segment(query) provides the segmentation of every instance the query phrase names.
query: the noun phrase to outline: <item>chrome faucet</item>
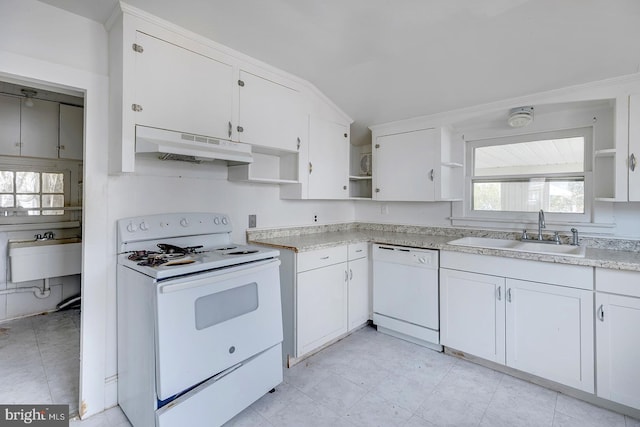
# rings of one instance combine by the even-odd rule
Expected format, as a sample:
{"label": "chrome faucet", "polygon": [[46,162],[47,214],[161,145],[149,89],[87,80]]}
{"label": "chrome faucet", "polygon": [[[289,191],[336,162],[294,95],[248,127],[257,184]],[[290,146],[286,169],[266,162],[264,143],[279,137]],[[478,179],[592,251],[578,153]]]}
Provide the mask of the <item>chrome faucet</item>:
{"label": "chrome faucet", "polygon": [[543,240],[542,231],[543,228],[546,228],[544,213],[542,209],[539,211],[538,220],[538,240]]}

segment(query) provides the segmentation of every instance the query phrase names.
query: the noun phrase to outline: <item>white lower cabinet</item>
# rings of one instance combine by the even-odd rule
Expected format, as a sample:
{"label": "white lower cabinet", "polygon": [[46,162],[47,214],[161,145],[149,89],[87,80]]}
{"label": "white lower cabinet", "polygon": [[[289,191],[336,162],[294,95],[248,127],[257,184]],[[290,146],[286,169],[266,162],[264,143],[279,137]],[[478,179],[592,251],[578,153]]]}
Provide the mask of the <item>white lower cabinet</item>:
{"label": "white lower cabinet", "polygon": [[592,311],[593,301],[593,292],[585,290],[512,279],[506,279],[506,365],[556,382],[589,392],[594,392],[593,317]]}
{"label": "white lower cabinet", "polygon": [[596,269],[596,341],[597,375],[597,396],[640,410],[640,370],[637,365],[640,360],[640,340],[638,330],[640,323],[640,273],[636,272]]}
{"label": "white lower cabinet", "polygon": [[440,269],[440,310],[441,344],[500,364],[505,362],[505,323],[504,308],[505,278],[447,269]]}
{"label": "white lower cabinet", "polygon": [[348,272],[349,276],[348,287],[348,330],[350,331],[366,323],[371,317],[371,297],[369,268],[368,247],[368,243],[360,243],[362,244],[349,245],[348,264]]}
{"label": "white lower cabinet", "polygon": [[[594,393],[593,288],[593,270],[587,267],[566,266],[488,256],[459,254],[450,257],[442,251],[441,266],[440,274],[441,332],[441,343],[448,347],[590,393]],[[531,275],[557,282],[552,284],[534,282]],[[475,273],[458,270],[475,267],[482,273]],[[520,279],[508,278],[506,275],[520,277]],[[567,286],[561,285],[562,280],[567,280]]]}
{"label": "white lower cabinet", "polygon": [[347,332],[347,281],[346,262],[340,263],[304,272],[298,273],[297,294],[297,310],[298,314],[297,325],[297,351],[298,355],[304,354]]}
{"label": "white lower cabinet", "polygon": [[298,253],[296,257],[295,288],[295,328],[295,353],[294,358],[299,358],[346,334],[369,320],[371,311],[369,273],[368,242]]}

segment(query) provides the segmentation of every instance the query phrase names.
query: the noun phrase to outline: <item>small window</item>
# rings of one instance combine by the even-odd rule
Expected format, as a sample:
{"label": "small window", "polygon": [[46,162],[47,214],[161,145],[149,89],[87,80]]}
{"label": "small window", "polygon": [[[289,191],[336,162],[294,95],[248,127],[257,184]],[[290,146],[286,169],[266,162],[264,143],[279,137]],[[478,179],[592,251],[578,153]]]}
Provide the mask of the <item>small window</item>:
{"label": "small window", "polygon": [[4,212],[6,216],[58,216],[66,214],[63,209],[55,209],[65,207],[65,174],[61,172],[49,172],[14,170],[0,170],[0,210]]}
{"label": "small window", "polygon": [[470,186],[470,213],[507,212],[536,212],[542,209],[546,212],[561,214],[587,214],[586,196],[588,192],[586,176],[590,168],[590,163],[586,154],[590,153],[591,141],[591,128],[573,130],[469,142],[468,150],[471,155]]}

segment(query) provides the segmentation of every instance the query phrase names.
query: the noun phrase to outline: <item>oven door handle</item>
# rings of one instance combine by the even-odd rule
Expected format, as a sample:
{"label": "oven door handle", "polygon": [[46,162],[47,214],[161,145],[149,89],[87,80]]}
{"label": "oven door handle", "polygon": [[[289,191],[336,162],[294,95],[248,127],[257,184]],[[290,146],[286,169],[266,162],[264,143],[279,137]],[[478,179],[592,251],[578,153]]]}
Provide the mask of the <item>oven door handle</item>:
{"label": "oven door handle", "polygon": [[[281,264],[279,258],[253,267],[243,267],[234,271],[213,276],[217,282],[229,280],[266,270],[275,268]],[[205,280],[205,273],[200,277],[196,276],[192,280],[171,284],[167,284],[160,287],[160,293],[164,294],[181,291],[211,284],[211,280]]]}

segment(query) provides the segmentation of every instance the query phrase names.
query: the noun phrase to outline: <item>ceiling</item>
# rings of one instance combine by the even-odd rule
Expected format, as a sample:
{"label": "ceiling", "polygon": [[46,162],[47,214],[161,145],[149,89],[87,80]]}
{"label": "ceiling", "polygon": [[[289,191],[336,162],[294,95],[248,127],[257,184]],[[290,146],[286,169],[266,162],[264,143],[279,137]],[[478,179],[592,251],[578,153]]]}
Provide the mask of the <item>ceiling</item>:
{"label": "ceiling", "polygon": [[[310,81],[355,120],[351,138],[356,142],[368,141],[367,126],[466,107],[572,85],[640,72],[640,0],[267,0],[126,0],[129,4]],[[115,5],[116,0],[40,0],[104,23]]]}

